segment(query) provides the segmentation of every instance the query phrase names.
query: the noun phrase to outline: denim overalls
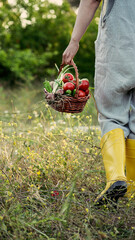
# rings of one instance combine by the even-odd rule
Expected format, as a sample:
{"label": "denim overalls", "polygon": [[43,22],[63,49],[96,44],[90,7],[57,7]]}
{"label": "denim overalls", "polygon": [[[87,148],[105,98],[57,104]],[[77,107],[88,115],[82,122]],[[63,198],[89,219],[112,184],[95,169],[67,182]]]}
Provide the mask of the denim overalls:
{"label": "denim overalls", "polygon": [[101,129],[102,136],[106,133],[116,128],[120,128],[124,130],[125,139],[127,137],[135,140],[135,0],[104,0],[102,9],[100,19],[98,34],[97,39],[95,42],[95,50],[96,54],[95,65],[95,98],[99,114],[98,113],[98,118]]}

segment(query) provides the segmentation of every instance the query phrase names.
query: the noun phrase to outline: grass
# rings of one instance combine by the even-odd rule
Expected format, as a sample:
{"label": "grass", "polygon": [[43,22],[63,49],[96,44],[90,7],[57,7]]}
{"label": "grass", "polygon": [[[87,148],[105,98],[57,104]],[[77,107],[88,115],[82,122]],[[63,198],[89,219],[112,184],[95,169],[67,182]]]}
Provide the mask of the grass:
{"label": "grass", "polygon": [[128,239],[135,239],[135,202],[132,198],[128,200],[127,198],[120,199],[117,210],[105,204],[100,210],[95,208],[93,202],[97,195],[105,187],[105,174],[102,162],[99,145],[100,139],[100,132],[97,123],[96,111],[92,99],[88,103],[83,113],[75,115],[57,113],[45,103],[41,89],[37,90],[34,89],[30,90],[26,89],[10,91],[5,92],[1,87],[0,102],[0,184],[0,239],[11,239],[24,240],[43,239],[73,240]]}

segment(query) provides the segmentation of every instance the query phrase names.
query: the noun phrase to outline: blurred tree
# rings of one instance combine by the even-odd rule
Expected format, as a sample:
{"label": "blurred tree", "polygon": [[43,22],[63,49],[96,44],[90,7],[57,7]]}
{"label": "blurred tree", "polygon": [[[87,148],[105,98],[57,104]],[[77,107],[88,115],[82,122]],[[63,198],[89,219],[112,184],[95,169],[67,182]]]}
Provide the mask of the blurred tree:
{"label": "blurred tree", "polygon": [[[54,78],[57,74],[54,64],[60,65],[62,57],[62,54],[69,42],[76,16],[75,12],[70,6],[67,0],[64,0],[62,5],[60,6],[50,3],[46,0],[16,0],[16,3],[11,5],[6,0],[0,0],[0,77],[0,81],[2,81],[4,85],[12,85],[26,83],[28,86],[34,82],[42,82],[45,77]],[[92,84],[93,83],[94,67],[94,43],[97,33],[97,24],[95,20],[98,15],[98,12],[80,43],[80,49],[76,55],[75,60],[82,75],[89,78]]]}
{"label": "blurred tree", "polygon": [[80,2],[80,0],[68,0],[68,2],[72,5],[70,6],[77,7],[78,7]]}

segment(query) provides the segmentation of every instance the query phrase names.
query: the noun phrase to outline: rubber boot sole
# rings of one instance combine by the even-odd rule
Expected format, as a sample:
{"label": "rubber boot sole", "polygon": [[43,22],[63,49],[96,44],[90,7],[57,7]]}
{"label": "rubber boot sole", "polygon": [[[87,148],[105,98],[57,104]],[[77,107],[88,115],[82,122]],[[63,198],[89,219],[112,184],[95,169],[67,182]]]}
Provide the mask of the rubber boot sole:
{"label": "rubber boot sole", "polygon": [[117,203],[119,198],[124,196],[127,191],[127,185],[125,181],[118,181],[114,183],[113,183],[107,191],[95,202],[95,206],[101,206],[108,203],[112,204],[112,205]]}

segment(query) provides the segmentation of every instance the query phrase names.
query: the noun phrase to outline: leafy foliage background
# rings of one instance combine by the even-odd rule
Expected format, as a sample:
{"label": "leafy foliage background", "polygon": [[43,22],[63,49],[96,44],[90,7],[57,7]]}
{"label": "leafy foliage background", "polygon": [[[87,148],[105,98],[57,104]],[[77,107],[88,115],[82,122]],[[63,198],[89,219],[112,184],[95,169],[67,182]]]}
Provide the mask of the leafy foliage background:
{"label": "leafy foliage background", "polygon": [[[48,2],[48,0],[16,0],[16,4],[9,4],[8,1],[2,0],[0,2],[0,30],[1,28],[0,37],[0,80],[3,86],[12,86],[21,85],[25,83],[29,86],[34,83],[38,83],[42,82],[44,78],[55,78],[57,74],[55,67],[56,62],[58,66],[61,64],[62,54],[67,46],[71,36],[76,17],[76,15],[70,4],[67,0],[64,0],[61,6]],[[92,85],[93,84],[94,70],[94,40],[96,39],[97,31],[97,24],[95,20],[99,13],[98,11],[95,17],[80,43],[80,48],[74,60],[78,67],[79,71],[83,77],[88,77]]]}
{"label": "leafy foliage background", "polygon": [[69,3],[73,6],[78,7],[80,2],[80,0],[68,0]]}

